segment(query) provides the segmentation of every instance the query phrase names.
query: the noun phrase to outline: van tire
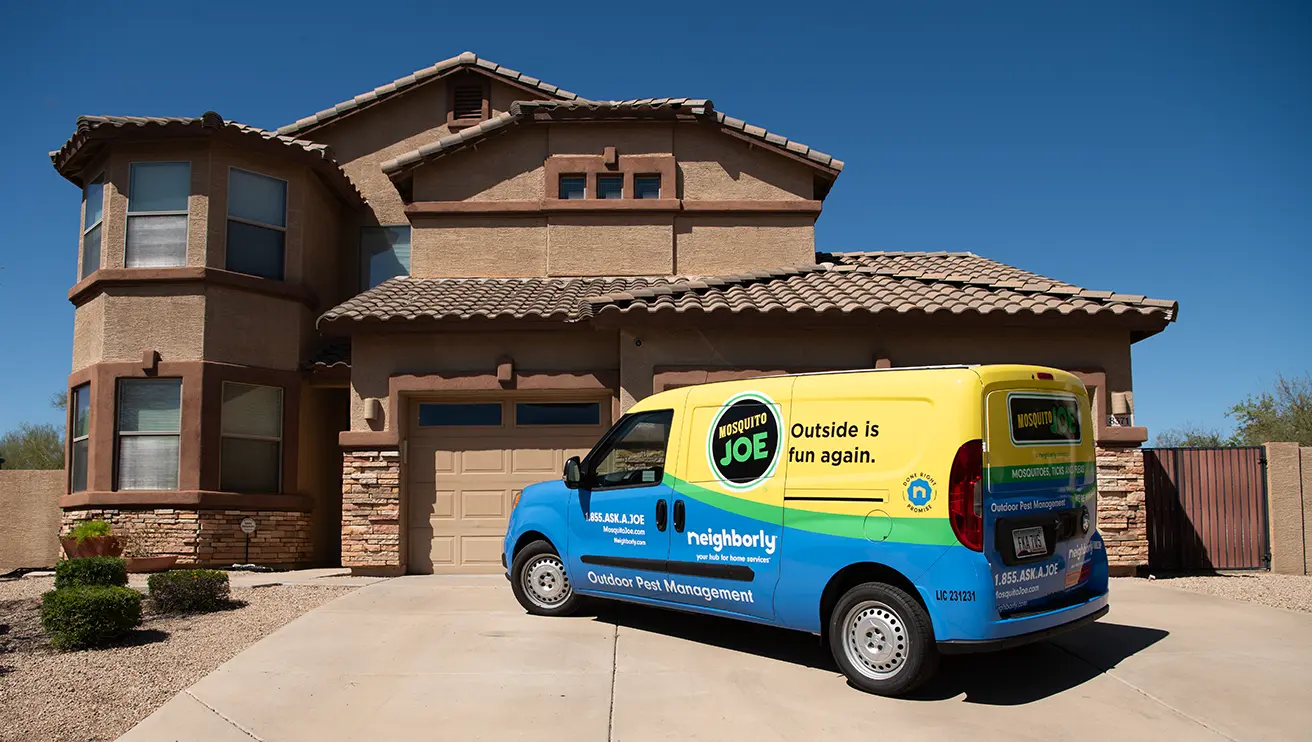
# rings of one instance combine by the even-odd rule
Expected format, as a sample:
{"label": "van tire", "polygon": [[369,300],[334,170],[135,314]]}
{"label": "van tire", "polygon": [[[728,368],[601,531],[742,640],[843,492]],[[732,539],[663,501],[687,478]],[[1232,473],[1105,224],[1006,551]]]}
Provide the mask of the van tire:
{"label": "van tire", "polygon": [[582,599],[572,588],[562,560],[552,545],[544,540],[536,540],[525,546],[515,555],[510,572],[511,589],[519,603],[531,614],[545,616],[568,616],[577,611]]}
{"label": "van tire", "polygon": [[868,582],[853,587],[844,594],[831,612],[827,624],[827,635],[833,657],[852,685],[871,694],[895,697],[907,694],[933,675],[937,668],[938,656],[931,621],[926,611],[916,599],[900,588],[880,582]]}

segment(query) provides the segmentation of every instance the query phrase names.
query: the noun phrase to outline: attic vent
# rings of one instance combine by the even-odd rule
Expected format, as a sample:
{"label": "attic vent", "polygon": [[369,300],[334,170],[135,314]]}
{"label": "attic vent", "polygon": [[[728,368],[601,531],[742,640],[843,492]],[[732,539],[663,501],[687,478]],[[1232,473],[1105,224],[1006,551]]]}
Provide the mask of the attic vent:
{"label": "attic vent", "polygon": [[459,85],[454,88],[453,113],[455,119],[480,119],[483,115],[483,88],[481,84],[474,84],[470,85]]}

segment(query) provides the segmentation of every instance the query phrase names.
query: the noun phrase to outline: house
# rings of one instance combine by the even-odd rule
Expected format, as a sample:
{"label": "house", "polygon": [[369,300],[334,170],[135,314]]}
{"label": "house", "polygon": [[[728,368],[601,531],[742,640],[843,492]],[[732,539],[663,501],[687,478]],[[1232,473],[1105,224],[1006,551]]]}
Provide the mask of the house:
{"label": "house", "polygon": [[51,159],[58,172],[84,191],[78,279],[68,294],[76,308],[70,393],[68,492],[61,500],[64,526],[93,517],[109,519],[144,553],[177,554],[184,563],[338,564],[377,573],[499,571],[500,539],[514,495],[528,483],[557,477],[565,457],[584,452],[634,400],[673,386],[778,372],[972,362],[1036,362],[1079,372],[1093,393],[1102,488],[1102,520],[1114,563],[1127,567],[1143,561],[1142,465],[1136,451],[1148,432],[1133,425],[1131,345],[1164,329],[1177,316],[1175,302],[1081,288],[967,253],[817,252],[813,227],[844,166],[839,159],[721,112],[710,101],[685,98],[593,101],[466,52],[274,131],[238,124],[210,111],[194,119],[88,115]]}

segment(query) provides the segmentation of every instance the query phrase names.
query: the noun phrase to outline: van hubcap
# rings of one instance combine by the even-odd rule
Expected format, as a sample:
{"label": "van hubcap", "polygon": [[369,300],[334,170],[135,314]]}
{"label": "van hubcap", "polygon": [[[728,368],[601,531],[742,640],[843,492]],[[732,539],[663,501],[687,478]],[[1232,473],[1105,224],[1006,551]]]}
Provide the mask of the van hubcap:
{"label": "van hubcap", "polygon": [[848,660],[862,674],[874,680],[886,680],[898,674],[905,665],[911,647],[904,623],[898,615],[884,603],[876,601],[863,601],[849,610],[843,624],[845,629],[844,649]]}
{"label": "van hubcap", "polygon": [[523,569],[522,585],[531,602],[543,608],[552,608],[564,602],[572,594],[572,589],[565,574],[562,563],[556,555],[546,554],[531,560]]}

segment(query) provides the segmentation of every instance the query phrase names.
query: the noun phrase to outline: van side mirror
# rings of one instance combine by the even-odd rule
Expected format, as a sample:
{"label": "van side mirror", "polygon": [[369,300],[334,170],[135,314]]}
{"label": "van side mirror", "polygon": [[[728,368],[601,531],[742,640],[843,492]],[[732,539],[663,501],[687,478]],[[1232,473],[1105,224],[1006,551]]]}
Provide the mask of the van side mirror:
{"label": "van side mirror", "polygon": [[581,463],[578,456],[572,456],[564,463],[563,476],[564,482],[567,487],[571,489],[578,489],[582,481]]}

